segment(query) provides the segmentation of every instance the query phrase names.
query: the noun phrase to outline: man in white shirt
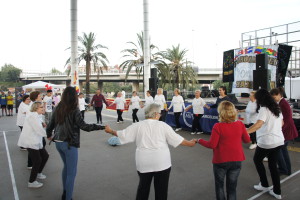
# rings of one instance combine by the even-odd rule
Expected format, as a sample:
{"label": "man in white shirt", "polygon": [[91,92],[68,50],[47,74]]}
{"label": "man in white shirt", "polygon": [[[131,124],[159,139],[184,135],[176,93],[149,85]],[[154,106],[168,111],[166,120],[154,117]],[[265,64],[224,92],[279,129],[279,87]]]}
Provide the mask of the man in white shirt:
{"label": "man in white shirt", "polygon": [[45,123],[48,124],[49,124],[50,119],[51,121],[52,111],[53,102],[52,95],[52,90],[47,90],[47,94],[44,98],[43,100],[45,109]]}

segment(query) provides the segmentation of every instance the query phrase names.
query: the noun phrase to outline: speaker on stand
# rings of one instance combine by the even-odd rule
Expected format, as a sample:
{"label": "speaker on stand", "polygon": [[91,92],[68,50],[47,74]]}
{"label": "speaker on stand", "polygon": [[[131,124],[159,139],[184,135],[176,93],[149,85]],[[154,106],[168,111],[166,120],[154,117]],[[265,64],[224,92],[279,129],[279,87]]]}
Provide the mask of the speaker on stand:
{"label": "speaker on stand", "polygon": [[270,90],[270,86],[271,76],[270,70],[268,70],[268,58],[267,54],[259,54],[257,55],[256,56],[256,70],[253,70],[253,88],[254,90],[265,89],[269,91]]}

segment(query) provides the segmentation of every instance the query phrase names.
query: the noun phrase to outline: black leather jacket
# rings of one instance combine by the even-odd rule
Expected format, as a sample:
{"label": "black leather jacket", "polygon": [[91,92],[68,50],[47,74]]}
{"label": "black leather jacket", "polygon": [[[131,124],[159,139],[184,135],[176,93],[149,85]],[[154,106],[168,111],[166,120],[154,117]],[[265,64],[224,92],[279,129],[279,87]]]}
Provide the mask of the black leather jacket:
{"label": "black leather jacket", "polygon": [[[55,115],[56,117],[55,110],[54,111],[52,117],[46,129],[47,137],[48,138],[54,137],[52,139],[52,141],[58,140],[61,141],[66,141],[71,146],[73,146],[79,148],[80,146],[80,129],[88,132],[96,130],[100,130],[104,129],[104,126],[102,126],[94,124],[86,124],[83,119],[82,117],[79,109],[77,109],[73,111],[66,117],[64,124],[55,124]],[[54,129],[54,135],[51,134]]]}

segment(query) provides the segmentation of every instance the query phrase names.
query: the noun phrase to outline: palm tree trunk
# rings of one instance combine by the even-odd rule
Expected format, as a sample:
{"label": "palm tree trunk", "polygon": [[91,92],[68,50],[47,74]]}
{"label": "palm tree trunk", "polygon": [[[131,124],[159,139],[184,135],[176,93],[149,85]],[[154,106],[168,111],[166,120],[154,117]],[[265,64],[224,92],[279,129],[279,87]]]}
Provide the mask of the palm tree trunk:
{"label": "palm tree trunk", "polygon": [[86,95],[89,99],[90,89],[90,62],[88,59],[86,62]]}

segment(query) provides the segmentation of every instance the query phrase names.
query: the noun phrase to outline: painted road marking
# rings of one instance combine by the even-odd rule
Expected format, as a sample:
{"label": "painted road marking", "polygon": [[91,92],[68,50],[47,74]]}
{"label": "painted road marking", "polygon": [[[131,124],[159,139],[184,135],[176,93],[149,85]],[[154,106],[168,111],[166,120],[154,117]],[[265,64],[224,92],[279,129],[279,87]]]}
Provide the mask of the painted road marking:
{"label": "painted road marking", "polygon": [[288,146],[287,148],[289,151],[300,152],[300,148],[298,147]]}
{"label": "painted road marking", "polygon": [[19,200],[19,199],[16,183],[14,174],[12,165],[11,160],[11,159],[8,147],[5,131],[3,131],[4,140],[7,154],[8,161],[9,167],[11,178],[12,184],[15,200]]}

